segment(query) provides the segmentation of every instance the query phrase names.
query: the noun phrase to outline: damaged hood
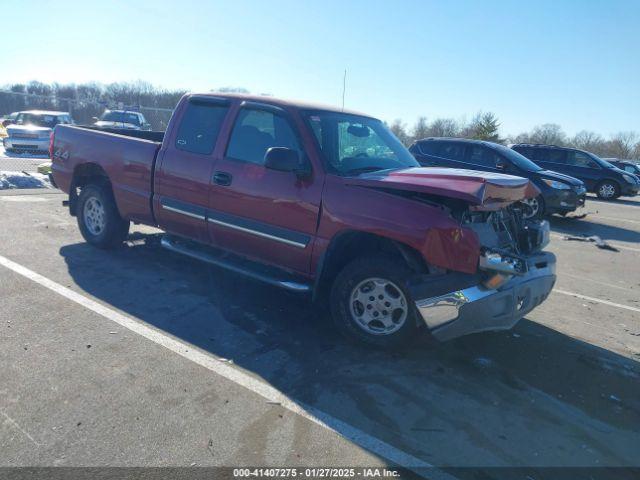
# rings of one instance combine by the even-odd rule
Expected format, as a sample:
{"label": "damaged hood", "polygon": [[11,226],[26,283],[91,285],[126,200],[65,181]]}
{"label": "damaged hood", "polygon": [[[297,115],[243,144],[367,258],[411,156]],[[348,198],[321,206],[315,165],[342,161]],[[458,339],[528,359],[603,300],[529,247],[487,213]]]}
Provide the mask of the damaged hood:
{"label": "damaged hood", "polygon": [[384,189],[392,189],[415,192],[462,200],[474,205],[488,206],[509,204],[527,198],[532,198],[540,194],[539,190],[528,179],[510,175],[461,169],[441,168],[427,168],[415,167],[398,170],[385,170],[344,178],[345,184],[364,187]]}

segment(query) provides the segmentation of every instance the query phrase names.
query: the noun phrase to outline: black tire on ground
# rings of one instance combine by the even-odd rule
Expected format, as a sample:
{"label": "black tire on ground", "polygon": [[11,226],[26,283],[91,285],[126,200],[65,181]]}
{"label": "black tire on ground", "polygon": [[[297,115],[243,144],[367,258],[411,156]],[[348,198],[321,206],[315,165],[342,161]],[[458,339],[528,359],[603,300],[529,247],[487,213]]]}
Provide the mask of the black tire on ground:
{"label": "black tire on ground", "polygon": [[[339,331],[349,338],[365,344],[385,349],[396,349],[409,344],[415,337],[415,333],[418,328],[417,311],[413,302],[406,288],[405,283],[411,272],[403,262],[386,257],[377,257],[373,256],[357,258],[345,266],[335,279],[331,288],[330,297],[330,303],[332,318]],[[406,301],[406,316],[400,328],[391,333],[377,334],[372,333],[361,326],[352,314],[352,296],[360,283],[371,278],[376,278],[388,281],[398,287]],[[395,288],[389,287],[395,295]]]}
{"label": "black tire on ground", "polygon": [[[619,198],[620,194],[620,187],[616,181],[610,180],[603,180],[597,185],[596,189],[596,193],[598,198],[607,200]],[[611,195],[606,194],[606,192],[612,192]]]}
{"label": "black tire on ground", "polygon": [[[99,248],[106,249],[116,248],[128,237],[130,222],[121,218],[114,200],[110,186],[91,184],[83,187],[78,199],[77,210],[77,222],[82,235],[87,242]],[[96,216],[95,209],[103,214],[99,217],[103,220],[96,224],[95,220]],[[92,208],[92,213],[84,211]]]}

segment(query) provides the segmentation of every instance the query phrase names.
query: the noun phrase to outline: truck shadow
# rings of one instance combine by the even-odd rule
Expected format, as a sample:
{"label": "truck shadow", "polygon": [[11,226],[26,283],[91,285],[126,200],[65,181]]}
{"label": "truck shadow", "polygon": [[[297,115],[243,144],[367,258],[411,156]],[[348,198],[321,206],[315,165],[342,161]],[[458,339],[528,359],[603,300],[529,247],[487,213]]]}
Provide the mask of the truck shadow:
{"label": "truck shadow", "polygon": [[[60,251],[77,286],[107,304],[217,356],[232,359],[237,366],[255,374],[297,402],[314,407],[404,451],[435,465],[593,465],[596,458],[600,465],[629,465],[637,462],[636,442],[640,423],[640,404],[638,396],[639,364],[607,350],[592,346],[525,319],[511,332],[474,335],[443,344],[421,337],[406,351],[393,354],[352,345],[338,337],[325,313],[314,310],[308,300],[160,250],[156,236],[134,236],[128,246],[113,252],[100,251],[85,244],[64,245]],[[341,424],[329,424],[341,434]]]}

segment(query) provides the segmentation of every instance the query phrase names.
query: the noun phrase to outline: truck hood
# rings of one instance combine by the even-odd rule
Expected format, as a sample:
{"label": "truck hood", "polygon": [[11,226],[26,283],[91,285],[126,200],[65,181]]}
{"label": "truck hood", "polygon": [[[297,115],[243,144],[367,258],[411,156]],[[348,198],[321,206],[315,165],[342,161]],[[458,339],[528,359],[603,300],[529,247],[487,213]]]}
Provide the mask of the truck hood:
{"label": "truck hood", "polygon": [[510,175],[461,169],[413,167],[399,170],[385,170],[344,178],[347,185],[384,189],[391,189],[416,192],[462,200],[474,205],[480,205],[488,207],[494,206],[499,207],[527,198],[532,198],[540,194],[539,190],[528,179]]}
{"label": "truck hood", "polygon": [[40,136],[44,136],[52,131],[52,129],[47,127],[41,127],[33,125],[17,125],[13,124],[6,127],[7,134],[10,135],[15,133],[24,134],[37,134]]}
{"label": "truck hood", "polygon": [[140,130],[139,126],[132,124],[123,122],[105,121],[98,121],[93,125],[100,128],[116,128],[125,129]]}

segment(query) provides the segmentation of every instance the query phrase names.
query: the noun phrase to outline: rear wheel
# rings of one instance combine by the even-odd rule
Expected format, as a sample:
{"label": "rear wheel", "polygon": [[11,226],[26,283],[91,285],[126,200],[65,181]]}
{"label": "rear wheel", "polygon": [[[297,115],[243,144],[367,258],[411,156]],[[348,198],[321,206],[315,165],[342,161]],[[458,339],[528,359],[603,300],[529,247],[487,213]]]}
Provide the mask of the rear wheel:
{"label": "rear wheel", "polygon": [[117,247],[126,239],[129,229],[129,222],[121,218],[118,211],[110,188],[105,186],[92,184],[83,187],[78,199],[77,214],[78,225],[83,236],[87,242],[100,248],[108,249]]}
{"label": "rear wheel", "polygon": [[353,260],[338,274],[332,286],[330,299],[332,316],[336,326],[345,335],[362,343],[384,348],[396,348],[408,344],[417,328],[416,310],[404,285],[411,272],[400,262],[384,257],[364,257]]}
{"label": "rear wheel", "polygon": [[610,180],[605,180],[599,184],[596,191],[597,196],[602,199],[614,199],[618,197],[620,193],[620,189],[619,185],[615,182]]}

